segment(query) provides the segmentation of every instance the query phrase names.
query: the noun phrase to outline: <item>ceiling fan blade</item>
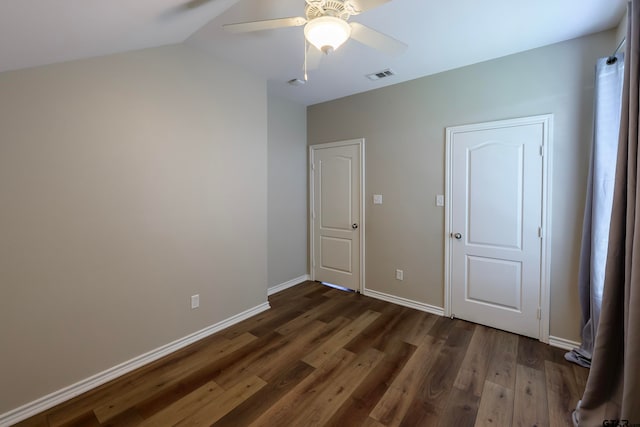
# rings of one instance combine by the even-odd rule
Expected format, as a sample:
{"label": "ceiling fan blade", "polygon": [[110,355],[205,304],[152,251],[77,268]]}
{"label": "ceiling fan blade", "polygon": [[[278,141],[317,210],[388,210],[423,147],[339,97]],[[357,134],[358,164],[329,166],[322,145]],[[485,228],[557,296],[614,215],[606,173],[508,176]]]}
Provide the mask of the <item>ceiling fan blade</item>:
{"label": "ceiling fan blade", "polygon": [[213,0],[190,0],[185,3],[182,6],[183,9],[194,9],[204,5],[204,4],[208,3]]}
{"label": "ceiling fan blade", "polygon": [[181,3],[164,11],[159,17],[163,19],[174,19],[182,15],[193,12],[197,9],[202,8],[220,14],[240,0],[176,0],[176,2],[181,1]]}
{"label": "ceiling fan blade", "polygon": [[283,18],[239,23],[222,25],[224,30],[234,33],[240,33],[276,29],[281,28],[301,26],[306,24],[307,20],[302,17],[290,17],[288,18]]}
{"label": "ceiling fan blade", "polygon": [[314,70],[318,68],[322,59],[324,55],[322,52],[309,43],[308,46],[306,56],[306,70]]}
{"label": "ceiling fan blade", "polygon": [[350,0],[349,3],[353,11],[352,15],[356,15],[384,4],[389,2],[392,0]]}
{"label": "ceiling fan blade", "polygon": [[351,22],[350,25],[352,29],[351,38],[363,44],[391,55],[397,55],[401,54],[409,47],[404,43],[389,36],[379,32],[371,28],[356,22]]}

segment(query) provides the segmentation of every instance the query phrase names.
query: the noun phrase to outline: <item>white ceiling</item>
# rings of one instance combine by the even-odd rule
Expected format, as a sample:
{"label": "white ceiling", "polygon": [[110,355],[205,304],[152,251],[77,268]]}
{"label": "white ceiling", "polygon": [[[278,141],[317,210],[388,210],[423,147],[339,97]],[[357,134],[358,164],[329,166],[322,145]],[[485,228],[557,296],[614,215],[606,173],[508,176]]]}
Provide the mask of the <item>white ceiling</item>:
{"label": "white ceiling", "polygon": [[[220,29],[222,24],[303,15],[305,0],[0,0],[0,72],[71,60],[182,42],[201,48],[269,80],[270,92],[306,105],[312,104],[574,38],[614,27],[619,23],[624,13],[626,0],[460,0],[454,1],[396,0],[351,18],[407,43],[410,48],[399,57],[390,57],[351,40],[323,60],[318,69],[309,72],[309,81],[305,86],[294,87],[285,83],[290,79],[303,77],[304,40],[302,27],[245,34],[229,34]],[[396,76],[373,82],[364,75],[392,68]]]}

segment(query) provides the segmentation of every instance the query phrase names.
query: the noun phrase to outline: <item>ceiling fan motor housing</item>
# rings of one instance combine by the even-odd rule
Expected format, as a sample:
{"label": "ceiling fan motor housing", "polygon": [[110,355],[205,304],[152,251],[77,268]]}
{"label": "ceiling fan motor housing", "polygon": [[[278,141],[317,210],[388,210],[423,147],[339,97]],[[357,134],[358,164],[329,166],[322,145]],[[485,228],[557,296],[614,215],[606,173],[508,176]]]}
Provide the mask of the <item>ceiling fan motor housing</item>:
{"label": "ceiling fan motor housing", "polygon": [[344,20],[348,20],[351,14],[350,9],[345,3],[345,1],[337,0],[316,0],[318,1],[308,0],[305,9],[306,19],[310,21],[316,18],[324,16],[333,16]]}

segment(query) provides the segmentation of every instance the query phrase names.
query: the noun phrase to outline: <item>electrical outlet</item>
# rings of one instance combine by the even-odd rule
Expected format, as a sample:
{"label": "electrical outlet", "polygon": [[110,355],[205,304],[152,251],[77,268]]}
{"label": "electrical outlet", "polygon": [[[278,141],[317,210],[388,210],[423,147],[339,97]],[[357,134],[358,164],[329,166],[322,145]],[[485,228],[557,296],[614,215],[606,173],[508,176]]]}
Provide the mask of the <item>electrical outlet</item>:
{"label": "electrical outlet", "polygon": [[199,307],[199,294],[197,294],[191,296],[191,308],[194,309]]}
{"label": "electrical outlet", "polygon": [[403,270],[397,269],[396,272],[396,279],[402,281],[403,279]]}

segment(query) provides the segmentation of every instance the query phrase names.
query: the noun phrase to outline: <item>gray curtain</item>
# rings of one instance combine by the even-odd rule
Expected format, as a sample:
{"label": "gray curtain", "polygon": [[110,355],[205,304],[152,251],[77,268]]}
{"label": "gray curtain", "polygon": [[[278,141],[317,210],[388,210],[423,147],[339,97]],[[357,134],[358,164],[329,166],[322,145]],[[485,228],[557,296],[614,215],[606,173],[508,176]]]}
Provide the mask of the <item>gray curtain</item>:
{"label": "gray curtain", "polygon": [[565,355],[566,359],[586,367],[590,367],[594,342],[601,309],[610,221],[613,199],[613,194],[620,123],[620,117],[624,67],[624,55],[620,52],[617,56],[598,59],[596,68],[594,115],[594,130],[584,216],[579,276],[579,287],[582,312],[582,341],[581,348],[573,350]]}
{"label": "gray curtain", "polygon": [[628,6],[628,20],[625,55],[625,64],[620,133],[607,258],[601,312],[593,353],[591,368],[583,397],[574,413],[574,420],[581,426],[602,426],[605,420],[627,420],[629,424],[640,424],[640,201],[638,184],[640,177],[639,160],[639,129],[640,5],[640,0],[632,0]]}

